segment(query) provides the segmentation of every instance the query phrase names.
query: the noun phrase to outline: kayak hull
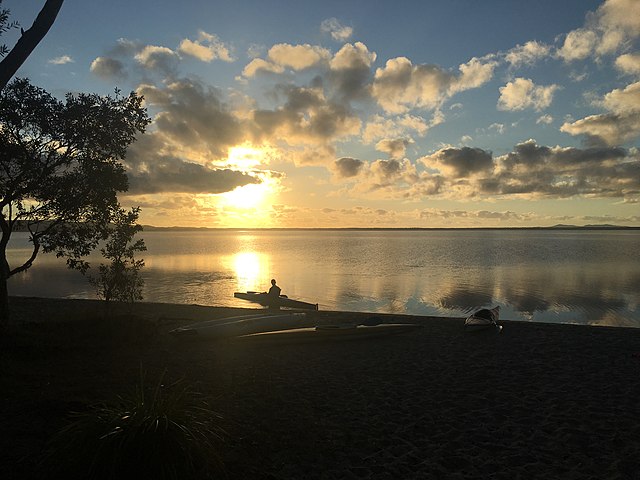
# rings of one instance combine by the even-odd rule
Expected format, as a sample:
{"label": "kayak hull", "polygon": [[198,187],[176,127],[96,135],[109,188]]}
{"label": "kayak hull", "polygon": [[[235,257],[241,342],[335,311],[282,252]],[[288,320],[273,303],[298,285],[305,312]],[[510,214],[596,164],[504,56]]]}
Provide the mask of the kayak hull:
{"label": "kayak hull", "polygon": [[246,342],[275,343],[322,342],[331,341],[365,339],[376,338],[400,334],[412,331],[422,327],[422,325],[414,324],[381,324],[377,325],[339,325],[335,326],[331,325],[302,328],[288,329],[247,335],[238,337],[237,340]]}
{"label": "kayak hull", "polygon": [[174,336],[179,338],[196,339],[225,339],[239,336],[278,330],[285,328],[293,328],[301,325],[307,315],[304,313],[283,313],[270,315],[260,314],[256,314],[233,317],[229,317],[221,319],[201,322],[174,329],[170,333]]}
{"label": "kayak hull", "polygon": [[312,310],[318,310],[318,304],[313,304],[297,300],[291,299],[285,296],[275,297],[264,292],[235,292],[233,297],[256,303],[271,308],[286,308]]}

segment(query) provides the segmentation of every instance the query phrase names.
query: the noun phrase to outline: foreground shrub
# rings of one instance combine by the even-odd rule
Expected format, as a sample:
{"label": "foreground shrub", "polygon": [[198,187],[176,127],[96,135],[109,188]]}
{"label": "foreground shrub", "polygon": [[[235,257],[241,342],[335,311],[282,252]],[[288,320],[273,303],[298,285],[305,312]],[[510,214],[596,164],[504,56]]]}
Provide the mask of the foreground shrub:
{"label": "foreground shrub", "polygon": [[222,430],[219,426],[220,416],[204,405],[197,394],[182,382],[165,387],[159,381],[155,388],[146,391],[143,378],[134,393],[127,397],[120,397],[112,404],[102,404],[90,407],[86,412],[73,414],[73,422],[61,430],[52,440],[43,464],[46,475],[52,478],[81,479],[205,479],[225,476],[217,447],[222,439]]}

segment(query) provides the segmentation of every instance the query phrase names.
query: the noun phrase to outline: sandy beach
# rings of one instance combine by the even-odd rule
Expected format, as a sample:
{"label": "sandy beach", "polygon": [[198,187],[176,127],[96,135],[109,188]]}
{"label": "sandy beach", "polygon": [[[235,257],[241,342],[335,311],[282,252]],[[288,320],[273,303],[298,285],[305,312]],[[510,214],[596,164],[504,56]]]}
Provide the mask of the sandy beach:
{"label": "sandy beach", "polygon": [[[167,334],[172,328],[197,321],[242,314],[256,310],[142,303],[135,306],[136,321],[89,322],[103,306],[93,301],[12,298],[13,321],[0,342],[0,408],[2,418],[0,479],[34,478],[36,462],[50,437],[68,422],[68,414],[95,402],[106,401],[133,388],[142,368],[150,378],[184,379],[197,387],[220,417],[226,435],[220,449],[228,479],[640,479],[640,329],[562,325],[501,321],[503,332],[465,333],[462,319],[375,314],[390,322],[420,323],[423,328],[401,335],[373,339],[272,345],[248,342],[181,342]],[[308,314],[308,325],[362,321],[373,314],[319,311]]]}

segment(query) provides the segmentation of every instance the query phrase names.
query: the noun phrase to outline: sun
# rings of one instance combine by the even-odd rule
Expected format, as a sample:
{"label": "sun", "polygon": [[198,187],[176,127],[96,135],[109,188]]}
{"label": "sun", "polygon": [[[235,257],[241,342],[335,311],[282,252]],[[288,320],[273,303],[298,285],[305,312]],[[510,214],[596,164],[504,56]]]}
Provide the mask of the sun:
{"label": "sun", "polygon": [[221,195],[222,199],[222,203],[226,206],[238,209],[254,209],[264,204],[267,200],[271,192],[270,187],[263,179],[263,182],[259,184],[250,184],[235,188],[234,190],[225,193]]}
{"label": "sun", "polygon": [[228,209],[244,211],[249,211],[253,210],[257,213],[263,209],[267,211],[270,197],[277,191],[278,183],[267,171],[261,170],[257,167],[267,164],[270,153],[268,148],[257,148],[248,144],[232,147],[229,151],[226,164],[231,168],[252,175],[258,179],[260,183],[253,183],[238,187],[233,190],[220,195],[221,204]]}

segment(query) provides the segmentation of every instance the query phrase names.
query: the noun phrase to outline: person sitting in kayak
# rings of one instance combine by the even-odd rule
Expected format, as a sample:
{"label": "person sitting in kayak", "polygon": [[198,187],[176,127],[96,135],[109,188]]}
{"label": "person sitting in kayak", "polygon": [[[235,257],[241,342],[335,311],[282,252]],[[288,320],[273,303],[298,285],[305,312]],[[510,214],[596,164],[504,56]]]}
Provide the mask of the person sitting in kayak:
{"label": "person sitting in kayak", "polygon": [[[276,280],[272,278],[271,282],[271,286],[268,292],[268,296],[275,300],[279,300],[280,296],[281,290],[276,284]],[[269,305],[270,310],[271,309],[278,309],[279,311],[280,306],[278,302],[274,302]]]}
{"label": "person sitting in kayak", "polygon": [[276,280],[272,278],[271,282],[271,286],[268,292],[268,295],[275,298],[279,298],[281,293],[281,289],[276,284]]}

